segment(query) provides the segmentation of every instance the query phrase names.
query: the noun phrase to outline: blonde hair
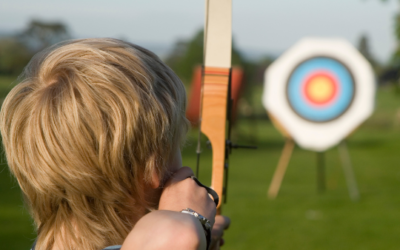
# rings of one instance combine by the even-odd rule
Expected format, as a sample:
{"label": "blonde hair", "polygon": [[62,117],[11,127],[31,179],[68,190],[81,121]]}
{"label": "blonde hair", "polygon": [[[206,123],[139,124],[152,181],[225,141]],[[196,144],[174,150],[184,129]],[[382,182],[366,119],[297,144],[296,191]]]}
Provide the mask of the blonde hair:
{"label": "blonde hair", "polygon": [[134,225],[132,215],[141,213],[142,209],[157,206],[146,201],[143,188],[143,182],[150,183],[154,170],[162,180],[167,171],[165,167],[174,151],[186,134],[188,123],[185,117],[186,97],[184,86],[176,75],[152,53],[138,46],[114,39],[85,39],[66,42],[36,55],[27,66],[21,82],[9,93],[2,106],[0,124],[4,147],[9,166],[19,183],[38,229],[37,250],[51,249],[56,239],[67,249],[100,249],[108,245],[121,244]]}

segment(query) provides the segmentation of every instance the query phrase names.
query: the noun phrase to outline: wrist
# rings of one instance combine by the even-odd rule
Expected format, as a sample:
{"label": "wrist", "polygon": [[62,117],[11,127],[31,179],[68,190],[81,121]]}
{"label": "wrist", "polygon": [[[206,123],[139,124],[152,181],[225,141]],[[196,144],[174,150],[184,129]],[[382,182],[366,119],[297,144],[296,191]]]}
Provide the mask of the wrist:
{"label": "wrist", "polygon": [[172,249],[177,250],[202,250],[206,249],[206,240],[202,226],[194,216],[186,215],[177,211],[163,210],[158,210],[149,213],[141,219],[140,219],[126,239],[121,250],[136,249],[153,249],[168,250]]}
{"label": "wrist", "polygon": [[210,221],[206,218],[200,214],[193,210],[189,208],[188,208],[181,210],[181,213],[188,214],[194,217],[199,221],[202,226],[206,238],[207,244],[207,248],[208,250],[211,243],[211,229],[212,227]]}

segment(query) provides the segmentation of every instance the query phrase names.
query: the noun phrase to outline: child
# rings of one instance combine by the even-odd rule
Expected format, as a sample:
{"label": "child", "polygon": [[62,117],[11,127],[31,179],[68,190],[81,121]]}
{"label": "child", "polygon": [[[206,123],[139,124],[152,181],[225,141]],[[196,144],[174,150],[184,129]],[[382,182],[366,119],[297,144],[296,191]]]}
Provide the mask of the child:
{"label": "child", "polygon": [[[206,190],[189,177],[193,175],[190,169],[181,167],[180,148],[188,128],[188,123],[185,117],[186,97],[184,86],[176,75],[152,53],[138,46],[114,39],[86,39],[66,42],[46,50],[36,55],[25,69],[22,80],[9,94],[3,103],[0,120],[1,133],[9,167],[17,179],[37,228],[37,238],[34,250],[99,250],[112,245],[122,245],[122,250],[135,249],[204,249],[211,243],[213,248],[217,250],[223,231],[229,226],[229,219],[221,216],[215,217],[216,211],[215,205]],[[207,242],[206,220],[213,227],[213,242]],[[188,207],[207,218],[201,221],[191,213],[180,213]]]}

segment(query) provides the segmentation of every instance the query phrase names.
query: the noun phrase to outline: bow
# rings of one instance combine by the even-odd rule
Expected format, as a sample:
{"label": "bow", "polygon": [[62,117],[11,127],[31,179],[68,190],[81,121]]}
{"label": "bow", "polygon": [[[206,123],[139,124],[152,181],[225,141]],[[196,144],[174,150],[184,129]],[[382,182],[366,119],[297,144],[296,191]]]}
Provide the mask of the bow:
{"label": "bow", "polygon": [[[204,36],[204,51],[201,100],[200,111],[200,132],[206,135],[210,142],[212,150],[212,173],[211,186],[217,193],[220,198],[226,198],[226,192],[228,161],[228,157],[232,147],[229,139],[230,129],[226,129],[227,123],[227,118],[230,118],[230,104],[232,103],[230,91],[231,60],[232,40],[232,0],[206,0],[206,16]],[[217,207],[219,215],[221,212],[221,202]],[[228,140],[226,140],[226,134],[228,134]],[[198,146],[198,158],[200,152]]]}

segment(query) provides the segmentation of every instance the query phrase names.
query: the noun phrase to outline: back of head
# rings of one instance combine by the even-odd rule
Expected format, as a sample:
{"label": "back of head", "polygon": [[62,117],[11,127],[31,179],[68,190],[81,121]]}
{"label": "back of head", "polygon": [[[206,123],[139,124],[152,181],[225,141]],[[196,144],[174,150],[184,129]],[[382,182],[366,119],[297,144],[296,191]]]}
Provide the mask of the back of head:
{"label": "back of head", "polygon": [[35,56],[26,68],[21,82],[8,95],[2,106],[0,121],[2,137],[9,167],[18,180],[38,229],[38,240],[37,249],[51,249],[55,241],[61,242],[66,249],[100,249],[106,245],[121,244],[135,222],[131,215],[143,213],[143,208],[152,208],[156,204],[148,204],[144,196],[142,182],[150,182],[153,170],[162,178],[166,172],[165,165],[169,160],[171,153],[181,142],[187,130],[187,122],[184,116],[186,97],[183,85],[176,75],[152,53],[140,47],[114,39],[86,39],[72,41],[57,45]]}

